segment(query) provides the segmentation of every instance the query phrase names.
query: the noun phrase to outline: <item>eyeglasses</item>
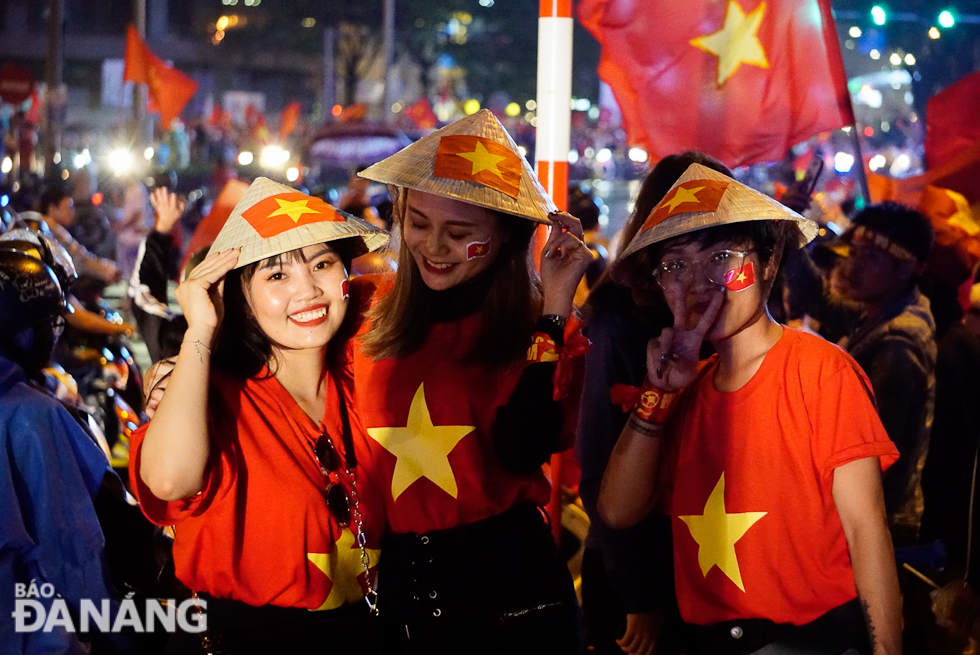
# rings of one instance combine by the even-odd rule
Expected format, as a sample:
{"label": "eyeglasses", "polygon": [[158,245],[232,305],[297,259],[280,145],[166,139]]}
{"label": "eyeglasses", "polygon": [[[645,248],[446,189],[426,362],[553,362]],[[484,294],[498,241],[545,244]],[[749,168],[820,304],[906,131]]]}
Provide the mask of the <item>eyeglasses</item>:
{"label": "eyeglasses", "polygon": [[321,434],[314,445],[313,452],[319,466],[326,479],[326,485],[323,493],[329,510],[343,528],[349,526],[351,518],[350,498],[345,488],[335,479],[338,471],[342,468],[343,462],[331,439],[325,434]]}
{"label": "eyeglasses", "polygon": [[659,285],[666,290],[687,286],[692,282],[695,269],[700,268],[708,281],[714,284],[723,285],[732,281],[742,269],[746,257],[756,251],[717,250],[711,253],[700,261],[696,261],[680,259],[670,259],[662,261],[654,271],[654,275]]}

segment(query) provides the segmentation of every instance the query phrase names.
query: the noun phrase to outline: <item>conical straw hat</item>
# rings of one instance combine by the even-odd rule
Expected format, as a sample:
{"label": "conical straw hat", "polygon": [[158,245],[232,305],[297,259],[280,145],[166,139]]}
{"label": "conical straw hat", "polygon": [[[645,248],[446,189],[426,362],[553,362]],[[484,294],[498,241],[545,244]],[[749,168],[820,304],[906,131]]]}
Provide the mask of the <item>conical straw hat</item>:
{"label": "conical straw hat", "polygon": [[[360,172],[360,176],[396,187],[417,190],[474,204],[543,223],[551,223],[548,214],[558,209],[506,130],[489,110],[484,109],[432,133],[384,160]],[[393,200],[397,204],[399,189],[392,189]]]}
{"label": "conical straw hat", "polygon": [[228,218],[211,247],[210,252],[218,252],[238,248],[241,252],[236,268],[279,254],[311,245],[347,238],[354,238],[362,244],[357,255],[378,249],[388,241],[388,233],[360,219],[340,211],[319,199],[260,176],[249,187]]}
{"label": "conical straw hat", "polygon": [[[785,220],[795,222],[799,232],[799,247],[808,243],[817,235],[817,224],[784,206],[777,201],[723,174],[698,164],[691,164],[654,209],[626,249],[613,265],[612,275],[617,281],[633,286],[644,286],[634,282],[634,271],[641,264],[639,254],[649,246],[684,234],[719,225],[762,220]],[[644,271],[642,277],[652,280],[651,271]]]}

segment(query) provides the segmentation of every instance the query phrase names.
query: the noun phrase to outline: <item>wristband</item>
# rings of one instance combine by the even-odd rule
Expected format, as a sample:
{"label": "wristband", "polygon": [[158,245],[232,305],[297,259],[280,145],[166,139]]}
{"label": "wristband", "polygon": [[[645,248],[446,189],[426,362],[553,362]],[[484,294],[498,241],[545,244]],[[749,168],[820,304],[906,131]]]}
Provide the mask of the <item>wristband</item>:
{"label": "wristband", "polygon": [[679,392],[675,391],[665,391],[654,386],[649,380],[645,380],[640,390],[640,395],[632,414],[641,420],[649,423],[660,424],[666,423],[674,405]]}
{"label": "wristband", "polygon": [[553,362],[560,360],[561,350],[550,336],[543,332],[536,332],[532,334],[532,343],[527,352],[527,359],[528,363]]}
{"label": "wristband", "polygon": [[567,323],[568,318],[557,314],[547,314],[541,316],[541,320],[553,323],[557,327],[559,331],[563,331]]}

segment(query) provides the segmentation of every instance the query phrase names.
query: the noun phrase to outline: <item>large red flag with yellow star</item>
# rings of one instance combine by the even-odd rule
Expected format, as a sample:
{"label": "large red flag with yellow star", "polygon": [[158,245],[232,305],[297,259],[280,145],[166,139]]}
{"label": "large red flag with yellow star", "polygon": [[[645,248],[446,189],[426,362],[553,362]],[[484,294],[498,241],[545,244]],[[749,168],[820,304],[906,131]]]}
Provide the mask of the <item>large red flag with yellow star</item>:
{"label": "large red flag with yellow star", "polygon": [[198,85],[196,81],[167,64],[153,53],[139,35],[134,26],[130,25],[127,29],[124,69],[124,80],[148,85],[150,98],[149,110],[161,113],[161,125],[168,130],[172,120],[179,115],[189,100],[195,95]]}
{"label": "large red flag with yellow star", "polygon": [[828,0],[693,0],[680,4],[666,0],[583,0],[578,11],[581,20],[603,46],[599,74],[612,88],[621,109],[630,144],[644,146],[655,160],[669,154],[696,149],[714,156],[731,166],[782,159],[791,146],[818,133],[854,123],[835,27]]}

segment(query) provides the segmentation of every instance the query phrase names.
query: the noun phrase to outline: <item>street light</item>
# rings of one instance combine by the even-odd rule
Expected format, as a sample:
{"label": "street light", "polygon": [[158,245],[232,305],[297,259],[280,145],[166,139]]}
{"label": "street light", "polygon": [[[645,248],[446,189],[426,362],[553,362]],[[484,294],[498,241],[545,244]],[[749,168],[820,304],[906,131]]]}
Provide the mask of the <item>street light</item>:
{"label": "street light", "polygon": [[943,10],[938,17],[938,21],[940,26],[946,29],[953,27],[955,24],[955,18],[951,11],[947,10]]}
{"label": "street light", "polygon": [[871,10],[872,19],[875,24],[879,26],[883,26],[886,22],[887,18],[887,14],[883,6],[879,5],[875,5]]}

